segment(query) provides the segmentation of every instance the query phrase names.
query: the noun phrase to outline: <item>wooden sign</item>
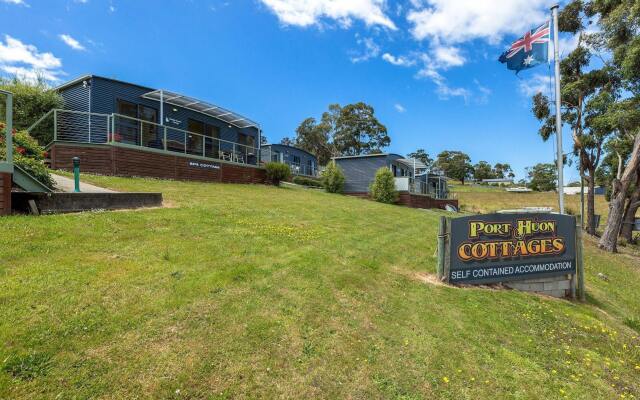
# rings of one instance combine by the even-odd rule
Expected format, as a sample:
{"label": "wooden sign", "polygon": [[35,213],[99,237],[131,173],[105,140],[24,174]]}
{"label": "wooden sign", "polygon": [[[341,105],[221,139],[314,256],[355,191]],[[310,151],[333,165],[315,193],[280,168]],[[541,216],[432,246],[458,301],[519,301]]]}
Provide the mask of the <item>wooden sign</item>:
{"label": "wooden sign", "polygon": [[573,216],[548,213],[510,213],[467,216],[446,220],[447,230],[441,233],[445,242],[441,247],[445,254],[441,259],[442,266],[439,272],[443,280],[452,283],[482,284],[575,274],[577,267],[577,248],[576,222]]}

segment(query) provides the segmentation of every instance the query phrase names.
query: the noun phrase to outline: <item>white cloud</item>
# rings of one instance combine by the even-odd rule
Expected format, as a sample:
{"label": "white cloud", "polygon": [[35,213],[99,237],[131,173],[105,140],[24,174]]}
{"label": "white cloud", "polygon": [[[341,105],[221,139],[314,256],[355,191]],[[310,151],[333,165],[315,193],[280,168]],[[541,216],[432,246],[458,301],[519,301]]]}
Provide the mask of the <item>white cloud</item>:
{"label": "white cloud", "polygon": [[10,4],[26,6],[26,7],[30,7],[29,6],[24,0],[0,0],[1,2]]}
{"label": "white cloud", "polygon": [[519,89],[522,94],[528,97],[532,96],[540,92],[548,96],[553,87],[552,81],[550,81],[550,77],[542,74],[535,74],[530,78],[521,80],[519,85]]}
{"label": "white cloud", "polygon": [[50,81],[55,81],[59,80],[59,75],[63,74],[60,69],[62,65],[61,60],[49,52],[39,52],[35,46],[24,43],[8,35],[5,35],[5,42],[0,41],[0,70],[7,74],[20,76],[29,79],[33,79],[38,76],[40,76]]}
{"label": "white cloud", "polygon": [[385,13],[385,0],[260,0],[277,15],[281,22],[287,25],[293,25],[305,27],[319,24],[322,18],[329,18],[337,21],[342,25],[346,27],[350,26],[353,19],[360,20],[364,22],[367,26],[379,25],[393,30],[397,29],[395,24]]}
{"label": "white cloud", "polygon": [[434,48],[433,53],[438,63],[442,68],[446,68],[465,65],[466,60],[460,53],[460,49],[452,46],[441,46],[439,45]]}
{"label": "white cloud", "polygon": [[521,34],[537,23],[543,22],[549,16],[548,0],[426,0],[422,2],[412,1],[415,7],[406,17],[413,26],[411,32],[416,39],[421,40],[428,38],[449,44],[460,43],[475,39],[482,39],[494,44],[498,44],[505,34]]}
{"label": "white cloud", "polygon": [[474,99],[476,100],[478,104],[487,104],[489,100],[489,98],[492,93],[491,89],[481,84],[478,79],[474,79],[474,82],[479,93],[479,95]]}
{"label": "white cloud", "polygon": [[398,103],[397,102],[394,106],[397,112],[401,113],[405,113],[407,111],[406,108],[402,105]]}
{"label": "white cloud", "polygon": [[378,57],[380,53],[380,47],[376,44],[374,40],[370,38],[361,38],[356,34],[358,46],[359,45],[363,46],[363,50],[359,52],[351,52],[353,53],[350,59],[353,63],[357,63],[366,61],[372,58]]}
{"label": "white cloud", "polygon": [[67,34],[60,34],[59,37],[62,41],[70,47],[75,50],[82,51],[86,50],[86,49],[79,41]]}
{"label": "white cloud", "polygon": [[389,53],[386,53],[382,55],[382,59],[393,65],[398,66],[408,67],[412,66],[416,64],[416,60],[415,59],[403,56],[397,56],[397,57]]}
{"label": "white cloud", "polygon": [[436,86],[436,92],[440,98],[445,100],[454,97],[461,97],[465,100],[465,104],[469,100],[472,94],[470,90],[459,87],[450,87],[445,77],[440,74],[434,65],[430,61],[429,56],[425,55],[423,58],[424,64],[423,68],[419,70],[416,76],[418,78],[425,78],[431,80]]}

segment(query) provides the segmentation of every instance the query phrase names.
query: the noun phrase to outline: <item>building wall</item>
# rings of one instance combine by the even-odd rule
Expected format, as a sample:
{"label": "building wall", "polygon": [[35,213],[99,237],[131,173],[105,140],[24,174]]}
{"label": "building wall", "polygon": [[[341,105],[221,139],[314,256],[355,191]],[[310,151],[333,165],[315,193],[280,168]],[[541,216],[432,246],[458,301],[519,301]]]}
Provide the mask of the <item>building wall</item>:
{"label": "building wall", "polygon": [[[156,123],[160,123],[160,107],[159,102],[140,97],[144,94],[154,90],[154,89],[95,76],[90,79],[90,89],[82,87],[82,82],[60,90],[60,94],[65,100],[65,109],[79,111],[89,111],[89,95],[91,99],[91,112],[105,114],[117,113],[117,100],[120,99],[155,109],[158,116]],[[238,142],[238,132],[254,137],[257,148],[259,144],[259,134],[258,129],[252,127],[243,129],[231,126],[223,121],[201,113],[165,103],[164,108],[165,125],[169,127],[187,130],[189,118],[217,127],[220,131],[220,139],[232,142]]]}
{"label": "building wall", "polygon": [[345,176],[345,193],[349,193],[368,192],[370,183],[374,180],[375,174],[378,169],[382,167],[388,167],[392,161],[401,157],[397,156],[384,154],[377,156],[358,157],[348,158],[339,158],[335,159],[336,163],[342,170]]}
{"label": "building wall", "polygon": [[266,183],[266,173],[263,168],[224,162],[216,162],[185,156],[148,151],[114,145],[81,145],[56,143],[50,147],[51,161],[51,167],[55,169],[72,170],[73,166],[72,159],[77,156],[81,158],[81,172],[87,172],[108,175],[146,177],[169,179],[211,182],[234,183]]}
{"label": "building wall", "polygon": [[83,82],[79,82],[60,91],[61,96],[64,100],[64,109],[69,110],[89,112],[90,110],[89,104],[90,94],[90,87],[83,87]]}
{"label": "building wall", "polygon": [[11,174],[7,173],[0,173],[0,215],[9,215],[11,212],[11,196],[12,178]]}
{"label": "building wall", "polygon": [[310,161],[316,170],[318,167],[318,163],[316,157],[304,150],[291,146],[276,144],[272,144],[263,146],[261,147],[261,160],[264,162],[268,162],[272,161],[271,156],[277,152],[281,153],[278,161],[290,164],[294,164],[294,156],[300,157],[300,165],[306,167]]}

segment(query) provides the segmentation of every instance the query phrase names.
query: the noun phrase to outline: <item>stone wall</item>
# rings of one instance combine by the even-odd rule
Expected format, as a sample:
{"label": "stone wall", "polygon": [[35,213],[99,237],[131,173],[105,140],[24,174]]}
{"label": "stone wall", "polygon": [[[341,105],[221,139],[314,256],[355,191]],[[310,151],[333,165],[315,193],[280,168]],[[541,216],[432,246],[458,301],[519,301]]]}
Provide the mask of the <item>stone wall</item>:
{"label": "stone wall", "polygon": [[571,293],[571,280],[569,276],[562,276],[558,277],[541,278],[511,282],[505,282],[504,286],[517,290],[536,293],[561,298],[569,297]]}

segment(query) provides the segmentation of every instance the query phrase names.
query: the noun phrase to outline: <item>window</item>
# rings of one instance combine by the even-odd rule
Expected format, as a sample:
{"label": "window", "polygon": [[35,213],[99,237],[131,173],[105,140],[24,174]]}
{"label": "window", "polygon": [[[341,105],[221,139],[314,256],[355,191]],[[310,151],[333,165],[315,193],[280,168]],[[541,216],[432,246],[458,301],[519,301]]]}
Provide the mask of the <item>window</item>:
{"label": "window", "polygon": [[300,166],[301,162],[301,158],[299,156],[293,155],[293,161],[292,163],[296,166]]}
{"label": "window", "polygon": [[312,159],[308,159],[307,162],[307,167],[306,174],[309,175],[315,175],[315,172],[314,163]]}
{"label": "window", "polygon": [[204,135],[205,131],[205,123],[203,122],[192,119],[188,119],[187,128],[188,131],[202,135]]}
{"label": "window", "polygon": [[119,142],[140,145],[139,125],[137,120],[138,116],[138,108],[137,104],[119,99],[117,101],[117,112],[120,116],[116,117],[116,130],[114,133],[114,140]]}
{"label": "window", "polygon": [[153,108],[141,105],[139,105],[138,110],[140,120],[142,145],[148,147],[159,148],[163,148],[162,141],[157,134],[158,131],[156,126],[157,120],[157,110]]}
{"label": "window", "polygon": [[136,104],[134,103],[119,99],[117,101],[117,113],[123,115],[133,118],[137,118],[138,116],[138,109]]}
{"label": "window", "polygon": [[206,124],[204,133],[205,137],[205,157],[220,158],[220,130],[218,127]]}
{"label": "window", "polygon": [[281,153],[277,151],[273,151],[271,154],[271,161],[274,162],[280,162],[280,155]]}
{"label": "window", "polygon": [[186,136],[187,143],[186,145],[187,153],[192,154],[199,155],[203,155],[203,137],[205,130],[205,126],[204,122],[199,121],[192,119],[188,119],[187,124],[187,131],[189,132]]}

